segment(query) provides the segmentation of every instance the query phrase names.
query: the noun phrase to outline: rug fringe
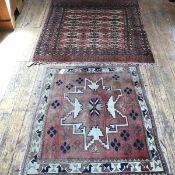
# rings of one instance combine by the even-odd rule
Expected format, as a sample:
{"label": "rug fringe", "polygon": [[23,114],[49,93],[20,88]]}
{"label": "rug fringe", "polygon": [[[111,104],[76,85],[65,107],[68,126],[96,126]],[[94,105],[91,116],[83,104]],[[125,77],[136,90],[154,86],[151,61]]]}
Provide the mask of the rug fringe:
{"label": "rug fringe", "polygon": [[52,66],[56,67],[55,66],[67,67],[65,66],[71,66],[76,67],[74,66],[81,67],[89,67],[87,66],[92,67],[90,66],[99,67],[110,66],[127,65],[136,66],[137,64],[140,67],[149,67],[151,68],[159,66],[155,63],[144,63],[134,62],[136,63],[132,62],[124,63],[120,62],[122,63],[114,62],[64,62],[66,63],[60,62],[30,62],[25,65],[29,68],[30,68],[30,67],[39,65],[40,67],[40,65],[48,67]]}

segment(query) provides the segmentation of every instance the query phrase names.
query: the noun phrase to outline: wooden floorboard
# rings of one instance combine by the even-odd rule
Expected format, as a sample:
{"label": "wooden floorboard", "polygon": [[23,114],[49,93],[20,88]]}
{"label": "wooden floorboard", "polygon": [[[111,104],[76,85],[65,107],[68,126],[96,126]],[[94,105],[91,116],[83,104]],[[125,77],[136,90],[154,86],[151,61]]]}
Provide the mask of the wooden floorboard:
{"label": "wooden floorboard", "polygon": [[42,23],[44,19],[44,17],[50,3],[50,1],[48,0],[25,0],[26,3],[23,10],[22,15],[20,15],[20,17],[17,22],[18,22],[17,25],[18,28],[27,28],[25,27],[32,28],[38,28],[42,26]]}
{"label": "wooden floorboard", "polygon": [[[0,33],[0,51],[3,52],[3,59],[12,60],[18,63],[11,66],[14,70],[12,71],[13,75],[8,81],[8,85],[3,97],[0,102],[0,175],[16,175],[21,173],[22,169],[28,142],[30,137],[30,129],[32,124],[34,113],[39,96],[40,88],[36,88],[42,85],[42,81],[43,73],[46,66],[34,66],[27,68],[26,63],[30,60],[46,17],[49,8],[50,0],[24,0],[24,8],[17,21],[17,28],[9,36],[9,33]],[[162,149],[172,172],[172,174],[175,174],[175,106],[175,16],[175,3],[171,3],[166,0],[139,0],[143,22],[148,35],[149,40],[156,62],[156,66],[140,66],[141,72],[142,73],[147,95],[152,108],[155,119],[157,125],[159,138]],[[8,64],[4,63],[0,65],[0,69],[4,66],[8,68]],[[8,45],[8,49],[5,51],[6,45]],[[18,38],[18,36],[22,36],[22,38]]]}

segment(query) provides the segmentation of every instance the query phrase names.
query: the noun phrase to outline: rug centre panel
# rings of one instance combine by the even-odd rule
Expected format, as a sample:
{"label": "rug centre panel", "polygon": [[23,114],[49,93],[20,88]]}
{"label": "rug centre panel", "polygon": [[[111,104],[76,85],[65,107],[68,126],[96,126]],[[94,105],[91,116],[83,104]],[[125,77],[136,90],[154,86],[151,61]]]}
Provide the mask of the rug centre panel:
{"label": "rug centre panel", "polygon": [[43,144],[41,152],[41,159],[57,159],[59,160],[78,159],[82,160],[91,158],[92,159],[101,160],[105,158],[110,159],[122,158],[123,159],[135,159],[140,158],[145,159],[149,158],[149,156],[145,139],[144,129],[139,105],[136,100],[136,94],[135,94],[130,75],[125,73],[114,74],[110,73],[96,74],[78,74],[73,76],[70,74],[56,74],[54,80],[51,91],[50,102],[45,127],[45,131],[43,139]]}
{"label": "rug centre panel", "polygon": [[124,39],[125,24],[123,23],[126,21],[124,13],[124,10],[110,9],[90,9],[87,8],[83,9],[68,9],[63,10],[63,17],[61,26],[59,39],[57,43],[57,49],[70,50],[80,52],[78,51],[83,51],[87,53],[93,54],[99,50],[108,49],[123,49],[126,47]]}

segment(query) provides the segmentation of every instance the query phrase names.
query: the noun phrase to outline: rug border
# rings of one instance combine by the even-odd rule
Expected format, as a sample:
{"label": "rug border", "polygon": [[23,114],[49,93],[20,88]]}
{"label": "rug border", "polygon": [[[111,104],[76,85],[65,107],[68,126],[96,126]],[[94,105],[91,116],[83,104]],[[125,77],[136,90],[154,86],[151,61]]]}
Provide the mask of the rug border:
{"label": "rug border", "polygon": [[157,137],[159,136],[158,133],[158,127],[157,129],[155,118],[153,114],[152,108],[150,104],[147,95],[148,97],[144,84],[144,82],[141,71],[139,67],[136,67],[138,72],[138,74],[142,88],[144,98],[146,102],[149,109],[150,114],[151,116],[151,120],[153,127],[154,132],[156,137],[154,137],[156,141],[155,144],[156,142],[156,146],[159,146],[156,148],[159,148],[160,156],[163,161],[163,165],[168,174],[170,174],[167,164],[166,160],[161,147],[159,138]]}

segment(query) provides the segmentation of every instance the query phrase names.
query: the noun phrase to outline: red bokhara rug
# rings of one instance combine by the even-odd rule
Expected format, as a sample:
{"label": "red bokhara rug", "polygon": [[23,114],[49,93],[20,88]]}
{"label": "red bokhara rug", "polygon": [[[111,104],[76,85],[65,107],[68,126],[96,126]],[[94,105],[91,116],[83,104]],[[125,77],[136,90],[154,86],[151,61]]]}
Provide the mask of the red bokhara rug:
{"label": "red bokhara rug", "polygon": [[[83,6],[83,1],[71,0],[70,3],[71,7],[67,7],[65,0],[63,1],[53,1],[49,13],[39,40],[35,51],[33,61],[36,62],[43,62],[88,61],[92,62],[103,61],[126,62],[143,62],[150,63],[154,62],[153,57],[141,19],[137,0],[117,0],[109,6],[110,3],[104,3],[105,6],[101,7],[97,6],[90,1]],[[97,3],[101,1],[93,1]],[[63,7],[60,7],[60,2]],[[88,6],[89,2],[91,6]]]}
{"label": "red bokhara rug", "polygon": [[70,68],[61,69],[57,68],[51,68],[47,69],[41,95],[40,101],[37,109],[31,137],[30,146],[27,156],[25,172],[27,174],[85,174],[83,173],[92,174],[148,174],[146,175],[167,174],[167,168],[157,138],[156,130],[153,117],[146,98],[140,77],[139,70],[136,66],[120,66],[114,67]]}

